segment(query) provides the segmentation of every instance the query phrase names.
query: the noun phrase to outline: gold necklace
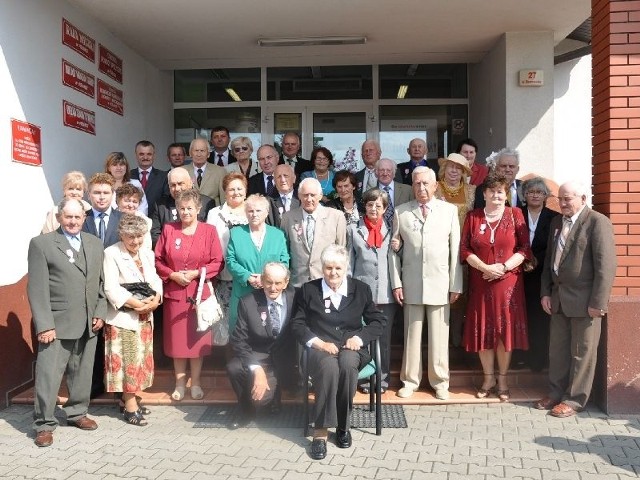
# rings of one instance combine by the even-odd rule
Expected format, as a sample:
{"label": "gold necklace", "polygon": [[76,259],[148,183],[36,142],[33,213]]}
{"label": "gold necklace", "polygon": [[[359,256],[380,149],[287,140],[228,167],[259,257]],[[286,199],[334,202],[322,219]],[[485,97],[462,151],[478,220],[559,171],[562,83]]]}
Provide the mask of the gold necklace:
{"label": "gold necklace", "polygon": [[439,182],[442,188],[447,195],[452,196],[457,196],[463,186],[462,182],[456,187],[449,187],[444,180],[443,180]]}

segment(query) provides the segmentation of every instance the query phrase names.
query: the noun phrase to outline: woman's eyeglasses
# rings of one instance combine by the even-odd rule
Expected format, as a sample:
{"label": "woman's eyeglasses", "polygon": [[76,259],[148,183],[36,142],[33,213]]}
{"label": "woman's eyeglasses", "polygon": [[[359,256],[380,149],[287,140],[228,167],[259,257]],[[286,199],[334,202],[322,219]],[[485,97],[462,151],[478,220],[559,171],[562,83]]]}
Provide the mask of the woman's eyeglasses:
{"label": "woman's eyeglasses", "polygon": [[247,146],[242,146],[240,147],[234,147],[234,152],[248,151],[249,149],[249,147]]}

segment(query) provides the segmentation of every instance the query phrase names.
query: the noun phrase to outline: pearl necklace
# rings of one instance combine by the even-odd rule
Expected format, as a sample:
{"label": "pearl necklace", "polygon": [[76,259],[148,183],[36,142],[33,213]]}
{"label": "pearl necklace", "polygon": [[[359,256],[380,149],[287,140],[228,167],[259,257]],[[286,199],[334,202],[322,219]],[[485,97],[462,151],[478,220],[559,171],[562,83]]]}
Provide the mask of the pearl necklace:
{"label": "pearl necklace", "polygon": [[[490,231],[490,244],[495,244],[495,233],[501,221],[502,217],[504,213],[504,209],[498,213],[488,214],[485,207],[484,211],[485,217],[488,227]],[[495,226],[492,228],[489,218],[493,218],[492,222],[496,222]]]}

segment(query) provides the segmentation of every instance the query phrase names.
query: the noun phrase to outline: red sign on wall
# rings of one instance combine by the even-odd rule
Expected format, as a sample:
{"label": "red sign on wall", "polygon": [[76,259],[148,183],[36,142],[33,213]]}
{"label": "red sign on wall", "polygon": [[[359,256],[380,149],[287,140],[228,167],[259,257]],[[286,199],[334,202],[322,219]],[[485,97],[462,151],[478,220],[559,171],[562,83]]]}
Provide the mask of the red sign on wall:
{"label": "red sign on wall", "polygon": [[41,165],[42,161],[41,152],[41,131],[40,127],[30,123],[14,119],[11,119],[12,137],[12,157],[14,161],[32,165]]}
{"label": "red sign on wall", "polygon": [[95,118],[95,112],[83,108],[73,104],[63,99],[63,125],[80,130],[93,135],[96,135]]}
{"label": "red sign on wall", "polygon": [[65,19],[63,17],[62,22],[62,43],[66,45],[92,62],[95,62],[95,49],[96,41],[92,38],[81,31]]}
{"label": "red sign on wall", "polygon": [[77,67],[66,60],[62,59],[62,83],[92,98],[94,97],[95,91],[95,77],[91,74]]}
{"label": "red sign on wall", "polygon": [[97,103],[98,105],[122,116],[123,114],[123,92],[120,90],[99,79],[97,81]]}
{"label": "red sign on wall", "polygon": [[123,76],[123,64],[122,59],[113,53],[103,45],[99,43],[99,56],[98,67],[99,71],[103,73],[122,84]]}

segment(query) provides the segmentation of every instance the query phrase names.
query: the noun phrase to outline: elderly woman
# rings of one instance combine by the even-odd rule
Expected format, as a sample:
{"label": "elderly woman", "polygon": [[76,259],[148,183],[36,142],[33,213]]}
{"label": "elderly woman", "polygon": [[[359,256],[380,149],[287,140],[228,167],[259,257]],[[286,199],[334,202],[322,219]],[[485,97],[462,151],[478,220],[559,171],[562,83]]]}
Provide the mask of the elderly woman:
{"label": "elderly woman", "polygon": [[[204,395],[200,382],[203,357],[211,353],[212,345],[212,332],[196,332],[197,321],[194,301],[196,297],[201,269],[206,268],[206,279],[211,280],[219,274],[224,265],[221,246],[215,227],[198,221],[197,216],[201,206],[200,193],[194,189],[188,189],[176,194],[176,205],[180,221],[165,224],[155,248],[156,268],[165,285],[163,307],[163,326],[164,332],[163,343],[165,354],[174,359],[175,388],[170,397],[176,401],[183,400],[187,381],[186,372],[188,360],[191,372],[191,397],[197,400],[202,399]],[[206,300],[210,294],[209,289],[203,288],[202,301]]]}
{"label": "elderly woman", "polygon": [[[390,370],[390,342],[393,323],[398,307],[392,294],[387,257],[392,234],[384,219],[384,214],[389,204],[388,194],[382,190],[375,188],[364,192],[363,199],[366,213],[364,217],[359,219],[357,224],[353,224],[347,229],[350,254],[350,265],[349,270],[352,277],[369,285],[372,290],[373,300],[385,317],[386,325],[380,339],[381,349],[381,362],[382,380],[381,389],[383,393],[387,390]],[[362,393],[369,393],[370,386],[366,383],[360,386]]]}
{"label": "elderly woman", "polygon": [[253,147],[250,137],[240,136],[233,139],[230,143],[230,148],[237,161],[226,166],[225,169],[230,173],[235,172],[243,174],[247,179],[255,174],[261,172],[260,167],[258,162],[251,159]]}
{"label": "elderly woman", "polygon": [[350,419],[359,370],[371,360],[367,348],[368,343],[381,335],[385,324],[384,314],[376,307],[369,285],[359,280],[347,277],[349,254],[343,246],[329,245],[321,254],[323,278],[304,283],[296,296],[292,322],[293,333],[301,344],[309,346],[308,367],[315,391],[315,399],[313,416],[314,431],[310,454],[313,459],[325,459],[327,449],[326,444],[329,427],[336,427],[337,444],[338,448],[349,448],[352,443],[350,431]]}
{"label": "elderly woman", "polygon": [[482,184],[489,173],[489,168],[485,165],[476,163],[476,158],[478,150],[477,143],[470,137],[459,142],[455,152],[464,156],[468,163],[468,166],[471,172],[468,178],[466,179],[471,185],[478,186],[482,185]]}
{"label": "elderly woman", "polygon": [[[484,380],[476,396],[481,399],[496,391],[500,401],[508,401],[510,397],[507,376],[513,349],[528,349],[527,323],[522,262],[532,258],[527,227],[520,209],[505,206],[509,181],[503,176],[492,174],[487,177],[481,188],[487,207],[475,209],[469,213],[465,221],[461,237],[460,258],[469,265],[469,298],[463,340],[463,345],[467,351],[478,352],[484,373]],[[496,379],[494,357],[498,364],[498,378]]]}
{"label": "elderly woman", "polygon": [[143,247],[144,248],[152,249],[152,244],[150,232],[152,224],[152,220],[138,210],[139,208],[140,202],[144,194],[141,189],[130,183],[125,183],[116,189],[115,194],[118,211],[125,213],[134,214],[141,217],[148,224],[148,229],[144,236]]}
{"label": "elderly woman", "polygon": [[[236,172],[232,172],[225,176],[222,183],[225,194],[226,201],[223,205],[210,210],[207,217],[207,223],[214,225],[218,233],[223,253],[226,257],[231,229],[239,225],[246,225],[248,222],[245,210],[245,201],[247,193],[247,179],[242,173]],[[226,264],[219,276],[216,290],[225,319],[229,319],[229,306],[232,289],[232,282],[233,278]]]}
{"label": "elderly woman", "polygon": [[[124,420],[132,425],[143,426],[148,424],[142,413],[149,411],[137,403],[136,393],[152,386],[154,374],[153,345],[153,312],[160,304],[162,293],[162,282],[155,269],[153,252],[149,249],[141,248],[146,234],[148,234],[148,225],[144,218],[128,213],[124,213],[118,225],[119,242],[104,250],[104,289],[109,304],[104,328],[105,346],[105,391],[110,392],[121,392],[124,403]],[[155,294],[140,298],[129,291],[122,284],[144,282],[148,284]]]}
{"label": "elderly woman", "polygon": [[[86,211],[91,209],[91,205],[82,199],[87,190],[88,186],[85,176],[80,171],[72,171],[65,174],[62,181],[63,194],[63,198],[75,198],[80,199]],[[56,204],[48,213],[41,233],[48,233],[58,229],[60,225],[57,219],[58,207]]]}
{"label": "elderly woman", "polygon": [[540,300],[541,279],[543,266],[546,253],[551,221],[558,213],[546,207],[546,199],[551,193],[543,178],[535,177],[522,182],[522,192],[525,202],[524,217],[529,229],[529,236],[531,248],[537,262],[536,268],[524,274],[524,282],[528,324],[529,340],[529,353],[528,362],[532,371],[539,371],[546,367],[548,359],[550,317],[542,308]]}
{"label": "elderly woman", "polygon": [[261,273],[265,264],[269,262],[279,262],[289,266],[289,255],[284,234],[280,229],[267,225],[265,221],[268,215],[270,203],[267,198],[259,194],[254,194],[249,196],[245,202],[245,210],[249,225],[243,225],[233,228],[230,233],[226,256],[227,268],[233,279],[231,297],[229,309],[229,332],[233,332],[237,319],[237,307],[240,298],[254,289],[262,289]]}
{"label": "elderly woman", "polygon": [[333,164],[333,155],[326,147],[317,147],[313,149],[310,160],[313,166],[313,170],[302,173],[300,177],[301,180],[305,178],[316,178],[321,184],[323,195],[322,202],[326,204],[329,200],[329,196],[335,191],[333,182],[334,174],[333,170],[331,168]]}
{"label": "elderly woman", "polygon": [[346,219],[347,225],[357,224],[359,220],[365,213],[363,208],[356,195],[358,182],[356,176],[352,173],[346,170],[336,172],[333,178],[333,185],[338,197],[329,201],[326,206],[337,209],[343,212]]}
{"label": "elderly woman", "polygon": [[[146,216],[148,213],[148,206],[146,198],[143,188],[139,180],[131,178],[130,171],[130,167],[128,161],[122,152],[111,152],[106,158],[104,172],[110,174],[114,177],[115,181],[114,191],[124,184],[129,183],[139,188],[143,193],[141,200],[139,202],[138,210]],[[117,208],[116,198],[114,195],[112,202],[112,208]]]}

